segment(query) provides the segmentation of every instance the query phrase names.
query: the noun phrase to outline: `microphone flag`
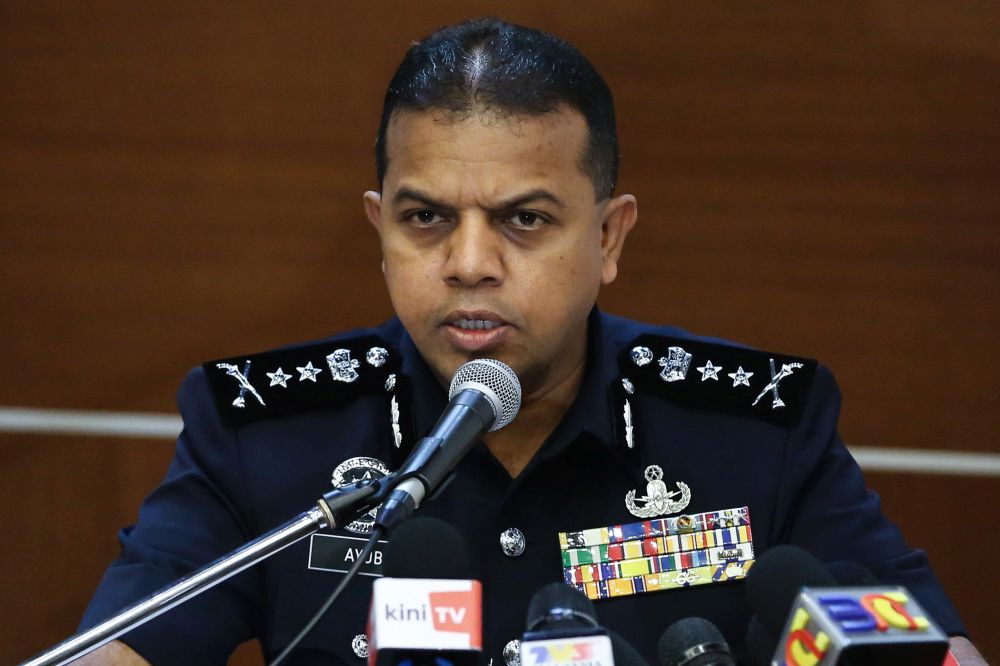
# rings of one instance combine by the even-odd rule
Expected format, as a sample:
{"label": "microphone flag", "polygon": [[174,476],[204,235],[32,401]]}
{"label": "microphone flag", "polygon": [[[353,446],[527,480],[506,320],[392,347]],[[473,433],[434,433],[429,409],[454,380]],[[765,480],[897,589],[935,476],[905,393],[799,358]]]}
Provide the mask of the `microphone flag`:
{"label": "microphone flag", "polygon": [[898,586],[866,586],[862,587],[804,587],[793,604],[780,641],[771,663],[775,666],[819,666],[850,662],[855,664],[904,663],[916,666],[927,665],[940,666],[948,648],[947,637],[906,589]]}
{"label": "microphone flag", "polygon": [[446,652],[454,658],[456,652],[468,652],[473,664],[482,649],[482,590],[480,582],[475,580],[408,578],[382,578],[374,581],[369,618],[369,666],[376,666],[379,653],[418,652]]}

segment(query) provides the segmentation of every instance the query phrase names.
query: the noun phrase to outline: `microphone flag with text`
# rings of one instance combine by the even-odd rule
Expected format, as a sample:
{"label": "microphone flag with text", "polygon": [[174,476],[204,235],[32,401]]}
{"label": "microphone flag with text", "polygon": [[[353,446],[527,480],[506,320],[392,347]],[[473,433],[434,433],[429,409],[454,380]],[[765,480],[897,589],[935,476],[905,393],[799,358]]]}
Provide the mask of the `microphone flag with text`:
{"label": "microphone flag with text", "polygon": [[633,660],[618,660],[623,664],[630,663],[634,666],[645,666],[644,660],[632,649],[615,649],[614,638],[598,624],[593,603],[577,590],[561,582],[553,582],[538,590],[530,601],[527,617],[527,630],[522,637],[520,647],[520,666],[614,666],[617,655],[636,656],[640,663]]}
{"label": "microphone flag with text", "polygon": [[384,556],[383,577],[374,582],[368,625],[369,647],[369,666],[476,666],[482,650],[482,595],[480,582],[471,578],[471,566],[464,541],[453,527],[435,518],[417,517],[398,526],[391,534]]}
{"label": "microphone flag with text", "polygon": [[[855,585],[838,587],[830,574],[824,571],[826,579],[817,584],[808,580],[824,577],[816,573],[824,566],[803,550],[787,545],[764,553],[747,578],[747,599],[771,634],[780,636],[770,664],[793,666],[818,666],[840,664],[859,665],[897,663],[915,666],[940,666],[947,652],[949,639],[930,618],[911,593],[901,586],[887,585]],[[773,594],[774,589],[786,589],[793,585],[799,588],[791,599]],[[782,611],[786,619],[776,620]],[[804,586],[798,581],[807,578]]]}

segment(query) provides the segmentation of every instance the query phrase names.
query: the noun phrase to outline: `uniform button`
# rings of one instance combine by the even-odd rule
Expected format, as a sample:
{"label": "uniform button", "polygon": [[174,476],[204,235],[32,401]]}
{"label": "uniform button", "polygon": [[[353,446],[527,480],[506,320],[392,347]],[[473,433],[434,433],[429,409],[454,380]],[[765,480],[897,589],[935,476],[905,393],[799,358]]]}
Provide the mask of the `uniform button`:
{"label": "uniform button", "polygon": [[505,555],[512,557],[518,557],[522,555],[526,548],[526,540],[523,532],[516,528],[510,528],[501,533],[500,538],[500,542],[501,548]]}
{"label": "uniform button", "polygon": [[520,653],[520,640],[515,639],[508,642],[503,649],[503,657],[507,666],[520,666],[521,662]]}
{"label": "uniform button", "polygon": [[353,639],[351,645],[353,651],[356,656],[365,660],[369,655],[368,640],[366,634],[358,634]]}

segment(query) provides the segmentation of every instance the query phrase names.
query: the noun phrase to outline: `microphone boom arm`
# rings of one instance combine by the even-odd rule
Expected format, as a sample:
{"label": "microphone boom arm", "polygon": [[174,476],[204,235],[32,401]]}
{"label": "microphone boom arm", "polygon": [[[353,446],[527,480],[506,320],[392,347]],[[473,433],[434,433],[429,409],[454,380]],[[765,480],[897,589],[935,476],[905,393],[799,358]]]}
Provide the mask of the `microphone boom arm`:
{"label": "microphone boom arm", "polygon": [[68,639],[26,662],[21,666],[52,666],[64,664],[80,657],[169,610],[197,596],[240,572],[322,529],[348,523],[367,512],[382,502],[387,491],[394,485],[392,476],[332,490],[325,494],[316,505],[287,522],[175,582],[99,624]]}

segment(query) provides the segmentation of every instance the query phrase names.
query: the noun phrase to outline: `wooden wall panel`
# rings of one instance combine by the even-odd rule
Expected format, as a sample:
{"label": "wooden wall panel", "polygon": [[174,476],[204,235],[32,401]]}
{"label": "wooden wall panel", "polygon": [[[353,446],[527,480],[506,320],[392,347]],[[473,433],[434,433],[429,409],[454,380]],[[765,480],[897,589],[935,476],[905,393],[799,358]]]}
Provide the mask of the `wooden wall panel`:
{"label": "wooden wall panel", "polygon": [[[608,310],[819,359],[834,368],[844,392],[843,435],[854,444],[996,452],[1000,412],[994,339],[999,324],[1000,164],[999,6],[991,4],[862,0],[835,5],[743,6],[653,2],[516,2],[482,5],[482,11],[554,31],[580,46],[602,70],[616,94],[623,156],[621,189],[638,195],[641,221],[627,247],[620,280],[601,297]],[[438,25],[468,16],[467,3],[314,2],[213,5],[183,1],[159,5],[108,0],[102,3],[7,2],[0,4],[0,345],[7,355],[0,405],[169,411],[184,371],[201,360],[320,336],[388,317],[375,236],[362,219],[360,194],[375,185],[371,149],[384,87],[407,43]],[[43,563],[49,539],[81,546],[79,567],[59,570],[65,595],[46,595],[46,570],[37,565],[4,595],[12,657],[22,656],[71,628],[101,567],[114,550],[113,534],[164,469],[167,444],[7,436],[0,439],[2,494],[16,536],[4,557]],[[960,497],[995,504],[998,481],[878,474],[872,480],[912,541],[925,546],[990,655],[1000,659],[1000,643],[986,632],[997,618],[983,588],[931,525],[948,524],[962,508]],[[54,506],[72,505],[73,524],[42,531]],[[995,550],[997,536],[988,531],[978,549]]]}

